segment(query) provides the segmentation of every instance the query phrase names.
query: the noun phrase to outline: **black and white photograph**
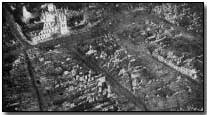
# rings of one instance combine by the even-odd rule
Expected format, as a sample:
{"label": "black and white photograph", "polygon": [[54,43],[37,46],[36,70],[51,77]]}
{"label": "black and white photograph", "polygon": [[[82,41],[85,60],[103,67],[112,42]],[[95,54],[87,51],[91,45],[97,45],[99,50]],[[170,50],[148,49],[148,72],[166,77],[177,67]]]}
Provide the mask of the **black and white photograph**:
{"label": "black and white photograph", "polygon": [[169,112],[204,112],[204,61],[204,2],[137,2],[133,3],[127,2],[42,2],[2,2],[2,90],[2,112],[9,112],[97,112],[158,112],[162,111]]}

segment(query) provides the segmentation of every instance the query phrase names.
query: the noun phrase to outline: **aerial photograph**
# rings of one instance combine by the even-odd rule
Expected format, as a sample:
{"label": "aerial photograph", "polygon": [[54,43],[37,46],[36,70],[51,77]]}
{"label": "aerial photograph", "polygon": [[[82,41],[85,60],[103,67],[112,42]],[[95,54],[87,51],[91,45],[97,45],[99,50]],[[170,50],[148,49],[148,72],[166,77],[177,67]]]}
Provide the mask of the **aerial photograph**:
{"label": "aerial photograph", "polygon": [[108,2],[97,3],[87,2],[82,3],[68,2],[3,2],[2,5],[2,94],[2,112],[22,112],[26,111],[33,112],[37,111],[66,112],[107,112],[112,111],[121,112],[125,111],[130,112],[134,111],[151,112],[149,111],[157,112],[162,111],[171,112],[182,111],[189,112],[193,111],[198,112],[204,112],[204,24],[204,3],[200,2],[194,3],[161,3],[146,3],[138,2],[134,3]]}

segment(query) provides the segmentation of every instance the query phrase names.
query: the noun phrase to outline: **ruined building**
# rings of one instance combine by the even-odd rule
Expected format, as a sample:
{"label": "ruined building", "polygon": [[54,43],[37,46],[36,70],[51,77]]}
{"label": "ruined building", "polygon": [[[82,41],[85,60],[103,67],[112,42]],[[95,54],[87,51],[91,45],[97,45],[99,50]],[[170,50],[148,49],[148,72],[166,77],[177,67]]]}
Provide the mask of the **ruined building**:
{"label": "ruined building", "polygon": [[[27,37],[30,38],[31,41],[33,45],[35,45],[39,43],[47,41],[51,39],[53,35],[61,35],[68,34],[69,32],[69,30],[67,26],[67,20],[66,16],[67,12],[67,9],[56,9],[55,5],[51,4],[47,4],[46,8],[43,10],[42,11],[40,17],[40,21],[36,22],[33,23],[35,24],[26,24],[29,25],[25,32]],[[23,8],[23,16],[25,19],[29,19],[27,14],[30,14],[31,17],[31,14],[29,13],[28,12],[24,6]]]}

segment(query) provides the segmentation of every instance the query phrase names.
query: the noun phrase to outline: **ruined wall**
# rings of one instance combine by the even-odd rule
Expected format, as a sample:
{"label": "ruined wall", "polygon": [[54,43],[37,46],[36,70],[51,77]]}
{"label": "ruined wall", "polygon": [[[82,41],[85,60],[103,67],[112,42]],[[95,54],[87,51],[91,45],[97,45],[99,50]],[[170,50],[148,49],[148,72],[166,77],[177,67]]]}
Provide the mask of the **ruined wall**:
{"label": "ruined wall", "polygon": [[197,77],[197,73],[195,69],[190,69],[183,67],[179,67],[172,63],[172,62],[165,59],[161,56],[155,53],[152,53],[153,57],[157,58],[158,60],[166,64],[176,70],[185,75],[189,76],[193,79],[196,79]]}

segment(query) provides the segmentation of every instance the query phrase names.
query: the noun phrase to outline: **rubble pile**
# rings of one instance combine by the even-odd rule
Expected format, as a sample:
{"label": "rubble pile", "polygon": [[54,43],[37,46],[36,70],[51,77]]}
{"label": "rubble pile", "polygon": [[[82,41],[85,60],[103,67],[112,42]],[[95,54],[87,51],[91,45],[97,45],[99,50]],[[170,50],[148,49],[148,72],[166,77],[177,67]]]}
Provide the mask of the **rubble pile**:
{"label": "rubble pile", "polygon": [[[35,70],[37,75],[38,86],[44,94],[43,94],[45,99],[45,103],[51,112],[55,110],[60,111],[123,111],[132,109],[136,106],[128,107],[127,105],[128,101],[125,99],[120,99],[111,89],[111,87],[106,80],[105,76],[101,73],[97,73],[87,67],[85,67],[70,56],[70,54],[61,54],[61,58],[59,55],[60,51],[59,53],[52,51],[39,56],[34,59]],[[121,107],[124,103],[126,107]]]}

